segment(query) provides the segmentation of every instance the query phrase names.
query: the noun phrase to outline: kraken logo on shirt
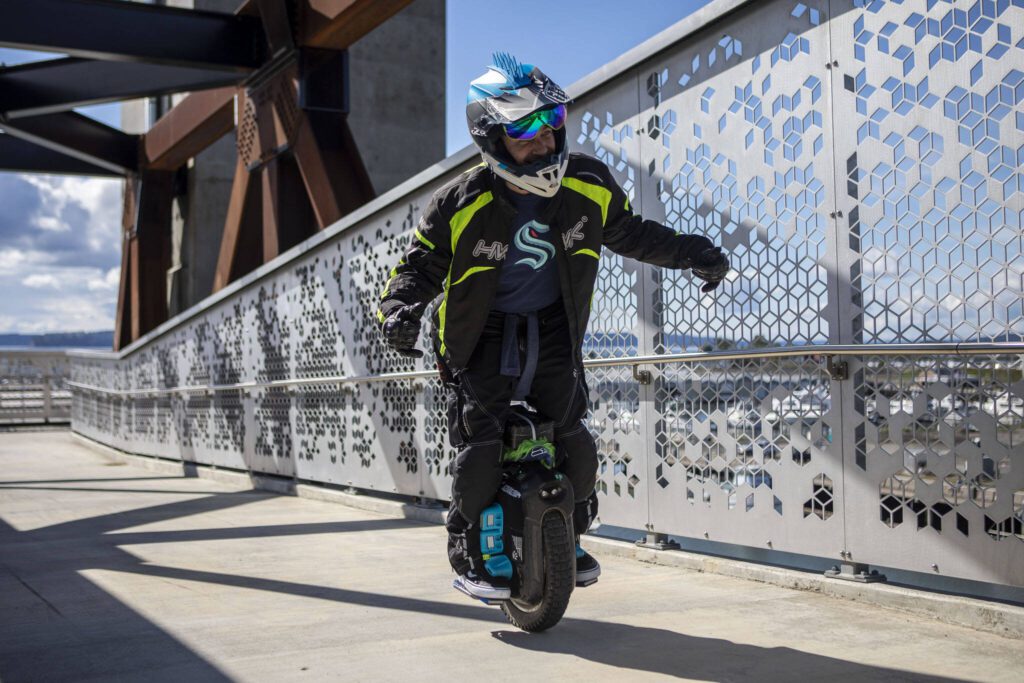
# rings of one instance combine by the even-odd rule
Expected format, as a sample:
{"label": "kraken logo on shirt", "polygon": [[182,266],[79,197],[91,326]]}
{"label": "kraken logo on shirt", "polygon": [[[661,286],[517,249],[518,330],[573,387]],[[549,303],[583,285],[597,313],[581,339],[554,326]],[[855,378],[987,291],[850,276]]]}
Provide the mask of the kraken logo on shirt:
{"label": "kraken logo on shirt", "polygon": [[523,225],[516,233],[514,240],[515,245],[521,251],[529,255],[516,261],[516,265],[525,264],[536,270],[541,269],[549,260],[555,256],[555,247],[540,236],[549,232],[549,227],[532,220]]}

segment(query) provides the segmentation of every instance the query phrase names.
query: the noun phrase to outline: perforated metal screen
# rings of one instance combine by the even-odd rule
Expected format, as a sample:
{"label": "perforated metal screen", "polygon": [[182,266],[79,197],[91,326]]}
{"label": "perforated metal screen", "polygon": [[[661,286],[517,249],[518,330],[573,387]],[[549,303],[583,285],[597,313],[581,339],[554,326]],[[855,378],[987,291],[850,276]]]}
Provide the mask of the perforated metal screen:
{"label": "perforated metal screen", "polygon": [[[919,0],[749,2],[622,71],[577,99],[568,124],[572,145],[607,162],[640,213],[684,231],[706,233],[729,250],[736,274],[715,295],[701,295],[686,273],[662,271],[605,252],[585,351],[591,359],[737,347],[944,341],[1019,341],[1024,333],[1024,173],[1024,2]],[[850,359],[850,379],[830,380],[822,357],[764,358],[651,367],[652,383],[638,383],[629,367],[591,368],[589,425],[599,443],[602,519],[607,523],[744,545],[863,562],[1019,586],[1024,585],[1024,386],[1021,356],[865,357]],[[443,389],[429,379],[134,398],[78,391],[74,408],[75,429],[126,450],[445,500],[450,483]],[[375,374],[428,368],[383,350],[372,321],[377,296],[433,189],[454,173],[430,181],[215,304],[121,358],[76,358],[74,380],[112,390]]]}

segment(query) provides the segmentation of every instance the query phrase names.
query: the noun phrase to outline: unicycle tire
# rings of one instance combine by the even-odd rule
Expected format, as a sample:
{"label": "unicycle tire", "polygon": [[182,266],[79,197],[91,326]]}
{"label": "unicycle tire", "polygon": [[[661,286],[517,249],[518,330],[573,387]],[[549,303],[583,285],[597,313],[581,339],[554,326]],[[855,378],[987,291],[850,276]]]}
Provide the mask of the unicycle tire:
{"label": "unicycle tire", "polygon": [[542,540],[544,548],[545,578],[543,594],[541,600],[535,604],[527,603],[514,598],[502,603],[502,609],[511,623],[526,632],[541,632],[558,623],[566,611],[575,582],[575,545],[567,530],[565,519],[556,513],[549,513],[544,518],[542,525]]}

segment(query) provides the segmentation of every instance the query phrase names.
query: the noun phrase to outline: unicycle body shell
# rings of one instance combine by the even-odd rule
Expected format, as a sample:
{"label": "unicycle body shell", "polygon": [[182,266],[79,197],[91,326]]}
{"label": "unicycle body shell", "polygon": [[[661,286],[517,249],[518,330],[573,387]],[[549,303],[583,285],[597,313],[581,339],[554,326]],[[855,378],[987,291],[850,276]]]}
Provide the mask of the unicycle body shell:
{"label": "unicycle body shell", "polygon": [[[575,500],[571,482],[557,467],[557,445],[553,440],[553,428],[549,421],[541,421],[539,415],[522,406],[516,406],[506,429],[502,484],[497,498],[510,525],[505,532],[506,544],[513,564],[512,599],[500,602],[502,610],[513,624],[526,631],[541,631],[555,625],[565,612],[575,584],[575,539],[573,521]],[[539,431],[531,425],[533,439],[530,443],[541,444],[530,452],[536,455],[545,443],[550,445],[551,461],[529,455],[520,459],[510,459],[510,453],[523,440],[513,423],[525,419],[538,421]],[[514,541],[517,534],[521,539],[521,546]]]}

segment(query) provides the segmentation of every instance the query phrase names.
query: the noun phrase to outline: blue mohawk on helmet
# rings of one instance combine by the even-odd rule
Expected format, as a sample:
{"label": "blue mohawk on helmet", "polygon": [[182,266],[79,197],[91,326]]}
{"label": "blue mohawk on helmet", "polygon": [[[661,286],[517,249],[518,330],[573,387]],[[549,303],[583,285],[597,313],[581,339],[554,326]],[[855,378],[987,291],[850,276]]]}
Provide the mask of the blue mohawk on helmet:
{"label": "blue mohawk on helmet", "polygon": [[529,74],[533,69],[532,65],[523,65],[513,56],[509,53],[505,52],[497,52],[492,54],[493,67],[506,75],[514,87],[519,88],[530,84],[531,80]]}

